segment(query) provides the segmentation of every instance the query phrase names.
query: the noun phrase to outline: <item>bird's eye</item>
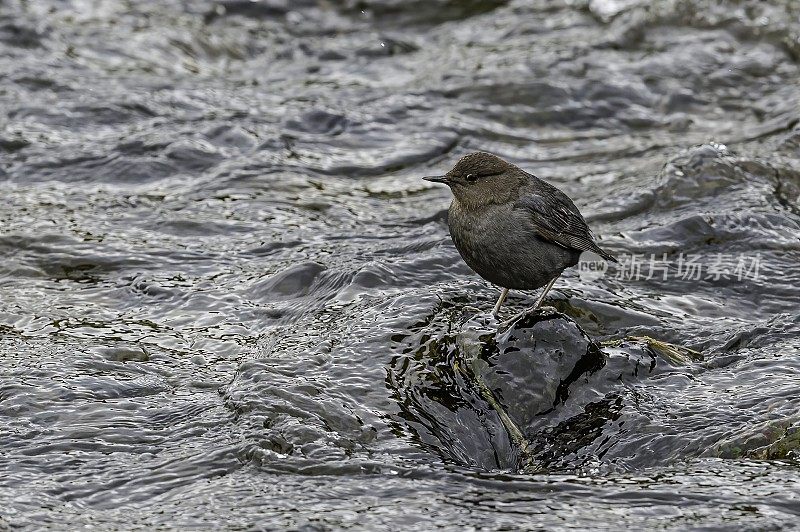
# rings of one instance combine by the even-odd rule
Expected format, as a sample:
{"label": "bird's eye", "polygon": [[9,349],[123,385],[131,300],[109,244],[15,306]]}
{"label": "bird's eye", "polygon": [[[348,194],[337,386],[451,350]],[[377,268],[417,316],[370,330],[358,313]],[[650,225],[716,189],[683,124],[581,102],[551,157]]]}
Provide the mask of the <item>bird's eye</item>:
{"label": "bird's eye", "polygon": [[477,180],[478,176],[477,174],[472,173],[465,175],[465,180],[469,182],[473,182]]}

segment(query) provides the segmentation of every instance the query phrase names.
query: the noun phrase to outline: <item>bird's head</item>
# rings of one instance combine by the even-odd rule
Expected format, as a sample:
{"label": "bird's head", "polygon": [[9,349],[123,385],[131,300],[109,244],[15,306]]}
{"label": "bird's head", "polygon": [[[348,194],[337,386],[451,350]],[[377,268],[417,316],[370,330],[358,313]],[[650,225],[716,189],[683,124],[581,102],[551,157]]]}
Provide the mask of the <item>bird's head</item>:
{"label": "bird's head", "polygon": [[447,184],[451,189],[456,200],[467,208],[479,208],[493,203],[501,204],[508,201],[517,195],[520,186],[527,181],[528,175],[518,167],[492,154],[484,152],[475,152],[462,157],[450,171],[441,176],[433,176],[422,178],[431,182]]}

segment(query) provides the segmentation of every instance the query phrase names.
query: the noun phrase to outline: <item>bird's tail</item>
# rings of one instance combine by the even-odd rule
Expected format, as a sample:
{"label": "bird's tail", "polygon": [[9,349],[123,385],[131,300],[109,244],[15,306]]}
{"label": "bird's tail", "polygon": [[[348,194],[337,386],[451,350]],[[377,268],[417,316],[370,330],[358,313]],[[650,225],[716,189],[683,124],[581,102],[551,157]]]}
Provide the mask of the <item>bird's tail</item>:
{"label": "bird's tail", "polygon": [[618,263],[618,261],[613,255],[606,251],[601,248],[595,244],[594,247],[593,251],[602,257],[606,260],[607,260],[614,263]]}

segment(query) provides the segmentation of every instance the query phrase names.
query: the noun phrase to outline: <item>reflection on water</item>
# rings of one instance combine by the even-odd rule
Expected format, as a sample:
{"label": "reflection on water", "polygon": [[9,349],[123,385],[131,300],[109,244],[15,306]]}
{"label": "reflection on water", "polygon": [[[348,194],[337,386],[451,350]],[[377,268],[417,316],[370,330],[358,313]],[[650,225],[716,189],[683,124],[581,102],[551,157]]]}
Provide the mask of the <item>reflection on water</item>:
{"label": "reflection on water", "polygon": [[[234,1],[101,2],[92,4],[13,0],[0,6],[0,182],[0,339],[1,527],[332,528],[437,527],[587,528],[605,522],[636,528],[789,528],[797,521],[800,300],[800,166],[798,5],[788,1],[721,3],[702,0],[546,2]],[[669,275],[606,275],[590,282],[569,271],[546,300],[551,308],[500,329],[486,316],[498,293],[467,269],[450,243],[445,223],[448,193],[418,178],[448,168],[461,154],[479,149],[495,152],[563,188],[579,205],[603,246],[622,256],[662,257]],[[677,276],[680,257],[694,256],[701,266],[735,268],[740,256],[760,257],[758,276]],[[512,293],[504,319],[531,304],[531,294]]]}

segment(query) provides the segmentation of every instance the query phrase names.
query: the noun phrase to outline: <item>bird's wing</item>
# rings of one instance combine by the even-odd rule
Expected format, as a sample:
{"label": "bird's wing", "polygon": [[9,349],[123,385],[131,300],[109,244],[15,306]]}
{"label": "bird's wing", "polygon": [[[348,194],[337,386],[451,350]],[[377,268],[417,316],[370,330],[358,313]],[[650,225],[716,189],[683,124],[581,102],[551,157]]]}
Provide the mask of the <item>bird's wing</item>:
{"label": "bird's wing", "polygon": [[542,186],[533,191],[524,192],[515,203],[515,208],[523,209],[528,213],[538,235],[543,238],[565,248],[581,251],[591,251],[610,261],[617,262],[613,256],[595,244],[588,226],[574,203],[562,192],[549,184],[539,181]]}

